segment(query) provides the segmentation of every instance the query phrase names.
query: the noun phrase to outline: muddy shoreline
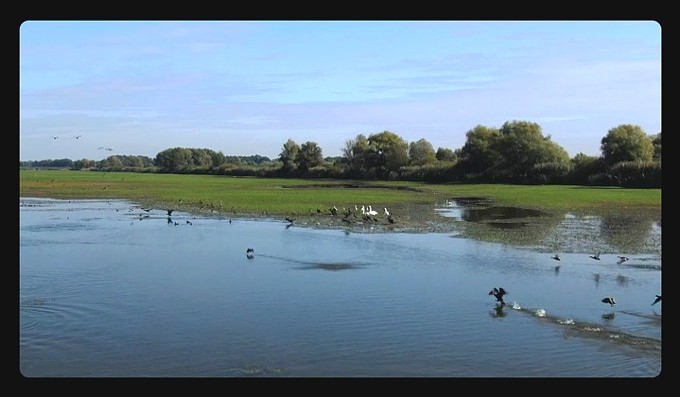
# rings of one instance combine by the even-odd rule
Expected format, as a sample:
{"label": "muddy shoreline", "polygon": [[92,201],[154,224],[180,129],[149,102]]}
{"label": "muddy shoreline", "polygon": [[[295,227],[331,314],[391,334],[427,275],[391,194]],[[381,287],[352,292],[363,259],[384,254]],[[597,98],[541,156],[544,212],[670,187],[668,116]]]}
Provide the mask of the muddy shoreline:
{"label": "muddy shoreline", "polygon": [[343,230],[347,233],[450,233],[453,238],[468,238],[481,241],[525,247],[544,252],[617,254],[615,253],[661,255],[661,212],[652,210],[631,212],[622,210],[596,214],[584,213],[580,214],[551,212],[531,209],[497,206],[489,202],[481,204],[475,201],[453,206],[434,207],[430,204],[413,204],[389,209],[394,223],[389,222],[387,216],[381,213],[369,219],[363,219],[360,213],[344,216],[341,208],[335,216],[328,212],[288,215],[221,213],[196,209],[188,211],[205,216],[217,216],[223,218],[281,221],[283,227],[301,227]]}

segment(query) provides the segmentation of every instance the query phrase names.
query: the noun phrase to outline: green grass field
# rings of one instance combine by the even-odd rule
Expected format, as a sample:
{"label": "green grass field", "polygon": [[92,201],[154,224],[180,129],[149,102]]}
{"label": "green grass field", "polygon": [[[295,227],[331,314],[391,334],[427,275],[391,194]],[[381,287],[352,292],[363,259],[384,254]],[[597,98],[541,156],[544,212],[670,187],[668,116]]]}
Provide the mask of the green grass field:
{"label": "green grass field", "polygon": [[560,185],[449,184],[433,184],[413,182],[282,179],[204,175],[187,175],[54,170],[20,170],[20,197],[36,197],[66,199],[107,198],[129,199],[148,206],[224,213],[260,215],[304,215],[335,206],[339,209],[372,204],[375,210],[413,204],[437,204],[449,199],[469,197],[484,197],[502,205],[557,211],[580,211],[618,209],[661,209],[661,189],[630,189],[611,187],[595,187]]}

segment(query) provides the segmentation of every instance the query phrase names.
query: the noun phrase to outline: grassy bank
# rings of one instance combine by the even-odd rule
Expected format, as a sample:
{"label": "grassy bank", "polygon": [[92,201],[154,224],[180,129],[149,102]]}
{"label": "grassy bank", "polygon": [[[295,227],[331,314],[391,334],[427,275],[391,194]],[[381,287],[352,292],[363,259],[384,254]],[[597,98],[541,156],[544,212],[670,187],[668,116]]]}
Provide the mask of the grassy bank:
{"label": "grassy bank", "polygon": [[661,189],[630,189],[610,187],[509,185],[481,184],[477,185],[433,184],[406,182],[279,179],[206,175],[183,175],[51,170],[20,170],[20,197],[37,197],[71,199],[94,198],[129,199],[150,206],[232,214],[273,215],[304,215],[324,211],[333,206],[338,208],[371,205],[377,210],[410,205],[433,205],[457,198],[484,197],[502,205],[542,209],[548,211],[569,211],[586,212],[613,209],[661,209]]}

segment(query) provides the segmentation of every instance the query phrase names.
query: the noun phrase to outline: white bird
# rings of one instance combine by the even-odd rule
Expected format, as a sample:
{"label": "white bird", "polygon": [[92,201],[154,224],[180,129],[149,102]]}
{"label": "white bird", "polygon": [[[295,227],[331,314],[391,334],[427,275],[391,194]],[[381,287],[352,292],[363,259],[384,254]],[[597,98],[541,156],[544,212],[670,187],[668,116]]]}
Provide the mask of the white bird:
{"label": "white bird", "polygon": [[368,215],[373,216],[377,215],[378,213],[377,211],[373,210],[372,211],[372,207],[373,206],[369,205],[369,209],[367,213]]}
{"label": "white bird", "polygon": [[384,208],[384,214],[389,217],[390,215],[389,211],[386,209],[388,208]]}

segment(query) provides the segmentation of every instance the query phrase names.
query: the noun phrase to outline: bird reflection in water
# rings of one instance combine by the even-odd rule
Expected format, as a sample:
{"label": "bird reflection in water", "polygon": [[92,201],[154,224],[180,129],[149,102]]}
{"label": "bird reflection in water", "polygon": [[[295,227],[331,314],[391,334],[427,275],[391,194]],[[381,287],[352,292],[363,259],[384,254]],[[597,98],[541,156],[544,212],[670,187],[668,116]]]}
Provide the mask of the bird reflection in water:
{"label": "bird reflection in water", "polygon": [[490,316],[494,318],[501,318],[506,316],[508,314],[503,311],[505,305],[503,304],[497,303],[493,310],[490,311]]}
{"label": "bird reflection in water", "polygon": [[615,316],[615,314],[614,312],[610,312],[602,315],[602,319],[608,322],[614,320]]}

